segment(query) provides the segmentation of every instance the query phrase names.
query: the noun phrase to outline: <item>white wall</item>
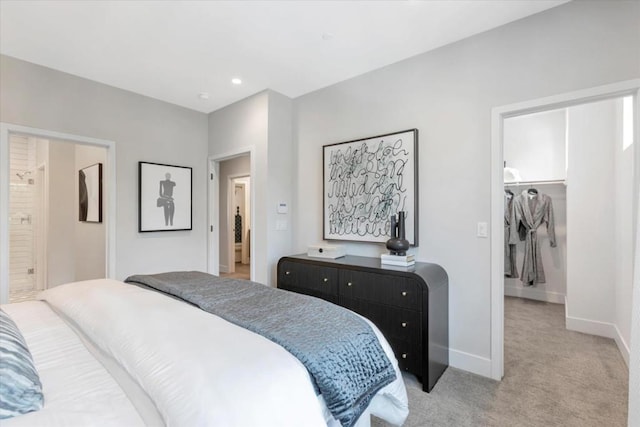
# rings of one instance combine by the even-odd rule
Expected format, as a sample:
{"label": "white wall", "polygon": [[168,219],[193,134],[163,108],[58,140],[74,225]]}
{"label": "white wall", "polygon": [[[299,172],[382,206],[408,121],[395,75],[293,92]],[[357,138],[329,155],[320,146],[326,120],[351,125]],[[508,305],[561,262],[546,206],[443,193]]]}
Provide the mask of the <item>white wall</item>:
{"label": "white wall", "polygon": [[[75,144],[75,168],[73,169],[75,185],[75,269],[75,280],[79,281],[106,277],[106,218],[108,210],[108,185],[109,181],[108,170],[106,163],[106,148]],[[79,170],[97,163],[102,163],[102,214],[103,222],[99,223],[81,222],[78,218],[79,185],[77,175]]]}
{"label": "white wall", "polygon": [[[450,323],[450,360],[452,365],[488,376],[490,369],[490,240],[476,237],[476,224],[490,219],[490,126],[491,108],[640,77],[640,32],[637,25],[640,12],[640,2],[571,2],[462,41],[294,99],[296,158],[296,206],[303,207],[294,214],[294,252],[303,252],[307,245],[322,239],[322,194],[321,149],[322,145],[417,127],[420,132],[419,151],[420,247],[416,250],[418,260],[440,263],[449,273]],[[384,250],[382,245],[348,244],[347,249],[350,254],[378,256]]]}
{"label": "white wall", "polygon": [[567,112],[563,109],[512,117],[504,120],[503,138],[504,142],[504,158],[507,167],[517,168],[523,181],[562,180],[566,179],[566,123],[565,116]]}
{"label": "white wall", "polygon": [[229,219],[230,211],[228,205],[229,196],[228,193],[230,177],[250,174],[250,158],[247,154],[233,159],[226,160],[220,163],[219,176],[220,181],[219,200],[219,209],[220,213],[219,220],[219,251],[220,257],[219,259],[221,272],[228,272],[230,264],[229,259],[229,239],[235,237],[230,233],[229,226]]}
{"label": "white wall", "polygon": [[[270,283],[275,287],[277,279],[277,262],[283,256],[292,255],[293,227],[290,219],[295,212],[292,202],[293,197],[295,160],[292,136],[292,100],[275,92],[271,91],[269,95],[268,160],[269,171],[268,180],[267,220],[268,232],[267,237],[269,244],[269,267]],[[278,214],[277,209],[278,203],[286,203],[289,207],[289,212],[285,214]]]}
{"label": "white wall", "polygon": [[[176,270],[206,270],[206,241],[207,115],[95,82],[5,56],[0,56],[0,121],[14,124],[113,141],[116,147],[117,213],[116,248],[116,278],[123,279],[132,274]],[[155,233],[138,233],[138,161],[144,161],[193,167],[193,230]],[[73,254],[76,248],[68,248]]]}
{"label": "white wall", "polygon": [[636,147],[635,143],[623,151],[622,142],[622,100],[618,98],[615,102],[616,114],[616,138],[613,145],[614,157],[614,188],[613,197],[615,217],[613,222],[614,226],[615,266],[615,276],[616,314],[613,321],[617,329],[615,338],[624,354],[628,354],[631,341],[632,296],[634,239],[633,196],[634,169],[633,164]]}
{"label": "white wall", "polygon": [[[638,306],[640,305],[640,251],[636,251],[634,262],[633,297],[633,301],[631,337],[630,343],[631,347],[631,351],[629,364],[629,403],[628,426],[636,426],[640,425],[640,310]],[[636,230],[640,230],[640,212],[634,220]],[[640,232],[635,237],[635,244],[636,248],[640,248]],[[639,198],[640,194],[636,193],[634,197]],[[640,104],[637,100],[636,105]],[[636,144],[638,139],[636,135]]]}
{"label": "white wall", "polygon": [[615,314],[615,230],[614,224],[615,212],[613,203],[615,191],[614,180],[614,146],[616,138],[616,107],[614,102],[610,100],[568,108],[568,133],[569,159],[567,195],[568,206],[567,291],[567,327],[574,328],[570,321],[574,319],[611,324]]}

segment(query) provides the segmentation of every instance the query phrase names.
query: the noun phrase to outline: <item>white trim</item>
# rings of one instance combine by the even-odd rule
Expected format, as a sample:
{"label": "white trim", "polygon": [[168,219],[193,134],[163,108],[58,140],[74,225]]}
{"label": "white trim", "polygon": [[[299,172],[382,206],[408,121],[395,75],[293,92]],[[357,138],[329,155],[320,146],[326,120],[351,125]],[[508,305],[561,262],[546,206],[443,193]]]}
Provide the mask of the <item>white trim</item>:
{"label": "white trim", "polygon": [[[557,109],[579,104],[637,93],[640,88],[640,79],[625,81],[567,93],[494,108],[491,115],[491,219],[490,227],[491,233],[491,330],[490,338],[491,342],[491,378],[499,380],[504,376],[504,287],[503,264],[504,260],[503,199],[503,190],[504,186],[503,177],[503,122],[505,118],[553,109]],[[636,110],[636,121],[639,113]]]}
{"label": "white trim", "polygon": [[624,339],[617,325],[610,323],[597,321],[586,319],[567,316],[566,319],[566,329],[568,330],[609,338],[614,340],[621,355],[627,366],[629,366],[630,350],[629,346]]}
{"label": "white trim", "polygon": [[614,339],[616,334],[615,332],[616,328],[614,324],[610,323],[575,317],[566,316],[566,329],[568,330]]}
{"label": "white trim", "polygon": [[[218,206],[220,181],[219,170],[219,163],[226,160],[243,155],[249,154],[250,158],[250,177],[255,177],[256,160],[255,155],[255,146],[252,145],[247,147],[242,147],[230,152],[209,156],[209,177],[208,181],[209,191],[208,216],[209,220],[208,227],[208,272],[218,276],[220,272],[219,255],[219,204]],[[255,185],[250,185],[251,234],[250,239],[250,278],[252,281],[255,277],[255,219]]]}
{"label": "white trim", "polygon": [[486,377],[491,377],[491,359],[449,348],[449,366]]}
{"label": "white trim", "polygon": [[10,134],[18,134],[34,136],[41,138],[74,142],[79,144],[103,147],[107,149],[108,185],[108,210],[105,221],[105,226],[107,231],[106,248],[105,277],[110,278],[116,278],[116,151],[116,143],[112,141],[24,126],[7,123],[0,123],[0,183],[0,234],[0,303],[7,303],[9,291],[9,274],[8,270],[9,254],[9,241],[8,237],[9,225],[8,219],[9,215],[9,140]]}
{"label": "white trim", "polygon": [[525,298],[546,302],[559,304],[563,304],[565,300],[565,294],[528,287],[519,286],[508,284],[504,286],[504,295],[509,296]]}
{"label": "white trim", "polygon": [[613,325],[615,329],[614,339],[621,354],[628,368],[629,367],[630,353],[630,347],[628,343],[624,339],[620,331],[617,326],[618,325]]}

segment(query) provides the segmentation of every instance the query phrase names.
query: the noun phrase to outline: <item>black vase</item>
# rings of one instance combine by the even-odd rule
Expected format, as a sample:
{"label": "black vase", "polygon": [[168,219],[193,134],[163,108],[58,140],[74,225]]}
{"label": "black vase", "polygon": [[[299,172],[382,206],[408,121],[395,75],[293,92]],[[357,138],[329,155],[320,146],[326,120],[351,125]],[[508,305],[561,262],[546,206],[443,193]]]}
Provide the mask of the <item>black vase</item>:
{"label": "black vase", "polygon": [[396,223],[396,217],[392,214],[391,221],[391,238],[386,242],[386,246],[390,251],[390,255],[405,256],[410,244],[406,239],[405,230],[405,212],[401,210],[398,214],[398,220]]}

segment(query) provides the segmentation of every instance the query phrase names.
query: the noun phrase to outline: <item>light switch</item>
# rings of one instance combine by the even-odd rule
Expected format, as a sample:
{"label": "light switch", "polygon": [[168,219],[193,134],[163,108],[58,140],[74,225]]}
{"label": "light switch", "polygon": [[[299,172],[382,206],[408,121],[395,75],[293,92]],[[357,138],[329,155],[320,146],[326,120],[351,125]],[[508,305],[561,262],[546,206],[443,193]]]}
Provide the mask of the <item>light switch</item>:
{"label": "light switch", "polygon": [[487,238],[488,236],[488,224],[485,222],[478,222],[477,225],[477,236],[483,238]]}

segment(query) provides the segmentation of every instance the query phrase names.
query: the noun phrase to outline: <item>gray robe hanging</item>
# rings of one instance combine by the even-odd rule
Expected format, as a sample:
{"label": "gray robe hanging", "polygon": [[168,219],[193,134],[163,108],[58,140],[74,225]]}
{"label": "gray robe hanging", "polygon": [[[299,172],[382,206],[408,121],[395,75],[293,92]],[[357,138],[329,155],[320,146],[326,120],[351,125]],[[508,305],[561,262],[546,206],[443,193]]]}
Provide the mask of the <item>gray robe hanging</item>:
{"label": "gray robe hanging", "polygon": [[518,278],[518,271],[516,265],[516,245],[510,243],[511,225],[515,220],[514,215],[514,208],[513,201],[514,195],[505,192],[504,203],[504,276],[512,278]]}
{"label": "gray robe hanging", "polygon": [[556,247],[555,228],[551,197],[541,193],[533,195],[526,190],[513,199],[514,211],[514,220],[511,225],[510,236],[510,243],[517,243],[516,236],[525,241],[523,266],[521,272],[521,279],[524,285],[531,286],[537,283],[545,283],[545,276],[541,256],[537,231],[542,224],[546,224],[551,247]]}

